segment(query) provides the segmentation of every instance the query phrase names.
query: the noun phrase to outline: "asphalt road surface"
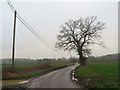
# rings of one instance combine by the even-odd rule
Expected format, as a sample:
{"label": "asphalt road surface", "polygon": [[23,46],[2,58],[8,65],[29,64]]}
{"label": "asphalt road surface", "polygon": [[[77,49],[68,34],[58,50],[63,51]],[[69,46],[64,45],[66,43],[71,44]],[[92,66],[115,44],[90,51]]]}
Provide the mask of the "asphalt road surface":
{"label": "asphalt road surface", "polygon": [[78,65],[73,65],[71,66],[70,66],[57,70],[44,75],[34,79],[25,84],[27,88],[79,88],[79,86],[72,81],[71,76],[71,71]]}

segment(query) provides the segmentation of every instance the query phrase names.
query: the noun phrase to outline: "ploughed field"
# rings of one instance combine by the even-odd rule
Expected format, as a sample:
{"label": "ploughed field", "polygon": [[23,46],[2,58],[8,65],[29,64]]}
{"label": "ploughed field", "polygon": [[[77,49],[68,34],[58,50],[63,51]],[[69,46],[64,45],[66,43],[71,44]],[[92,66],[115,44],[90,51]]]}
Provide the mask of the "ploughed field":
{"label": "ploughed field", "polygon": [[79,82],[79,84],[80,84],[87,88],[118,88],[118,87],[120,84],[119,80],[118,82],[118,76],[119,78],[118,73],[119,73],[118,68],[118,63],[120,63],[120,62],[115,61],[113,62],[86,62],[88,63],[84,66],[78,66],[75,70],[75,78],[77,78]]}

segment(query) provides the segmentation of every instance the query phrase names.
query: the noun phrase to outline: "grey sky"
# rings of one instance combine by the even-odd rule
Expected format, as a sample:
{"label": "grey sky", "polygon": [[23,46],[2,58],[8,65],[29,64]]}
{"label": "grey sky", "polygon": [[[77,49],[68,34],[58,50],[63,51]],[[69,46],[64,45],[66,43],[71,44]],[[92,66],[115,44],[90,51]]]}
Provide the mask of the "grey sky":
{"label": "grey sky", "polygon": [[[52,49],[54,48],[54,45],[57,40],[57,35],[59,34],[60,26],[70,19],[74,19],[73,20],[77,19],[81,17],[92,16],[97,16],[99,21],[105,22],[107,28],[103,31],[102,36],[102,41],[104,41],[106,46],[104,49],[96,45],[92,46],[91,45],[93,55],[98,56],[111,53],[117,53],[118,51],[118,3],[116,2],[73,2],[25,2],[13,2],[13,4],[15,8],[18,12],[21,17],[26,20],[31,27],[47,42]],[[67,52],[63,52],[59,51],[59,53],[53,51],[47,47],[32,34],[17,18],[16,39],[16,51],[15,57],[35,58],[46,58],[44,57],[50,58],[65,57],[69,57],[69,53]],[[13,14],[6,2],[2,4],[2,49],[2,57],[0,57],[1,58],[7,58],[11,57],[12,43]],[[72,51],[72,56],[76,56],[77,53],[73,52]]]}

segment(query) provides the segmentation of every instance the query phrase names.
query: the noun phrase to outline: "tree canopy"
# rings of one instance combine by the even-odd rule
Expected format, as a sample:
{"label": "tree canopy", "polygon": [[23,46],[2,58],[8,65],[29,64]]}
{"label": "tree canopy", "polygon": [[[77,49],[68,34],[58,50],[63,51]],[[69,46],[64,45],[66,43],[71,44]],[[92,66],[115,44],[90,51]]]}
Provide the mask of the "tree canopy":
{"label": "tree canopy", "polygon": [[78,53],[81,65],[82,64],[84,64],[83,61],[85,61],[83,56],[87,54],[90,54],[91,52],[91,50],[87,47],[91,44],[97,44],[101,46],[104,46],[102,41],[100,41],[101,37],[101,33],[104,28],[105,30],[105,23],[98,21],[97,22],[97,18],[96,16],[92,16],[90,17],[81,18],[83,17],[79,18],[81,19],[75,20],[70,20],[63,25],[62,26],[60,32],[60,33],[57,37],[58,41],[56,43],[56,48],[58,48],[64,50],[76,50]]}

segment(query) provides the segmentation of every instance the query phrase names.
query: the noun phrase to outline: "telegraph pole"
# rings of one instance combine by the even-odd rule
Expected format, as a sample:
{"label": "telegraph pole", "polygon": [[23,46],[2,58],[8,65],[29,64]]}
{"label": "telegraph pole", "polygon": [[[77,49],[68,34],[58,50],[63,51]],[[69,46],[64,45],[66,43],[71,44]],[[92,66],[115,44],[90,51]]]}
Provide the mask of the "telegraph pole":
{"label": "telegraph pole", "polygon": [[14,20],[13,33],[13,40],[12,53],[12,70],[14,73],[14,61],[15,49],[15,36],[16,24],[16,17],[17,11],[15,9],[14,16]]}

